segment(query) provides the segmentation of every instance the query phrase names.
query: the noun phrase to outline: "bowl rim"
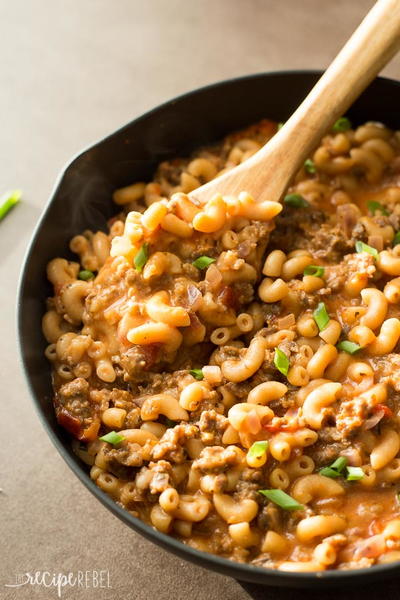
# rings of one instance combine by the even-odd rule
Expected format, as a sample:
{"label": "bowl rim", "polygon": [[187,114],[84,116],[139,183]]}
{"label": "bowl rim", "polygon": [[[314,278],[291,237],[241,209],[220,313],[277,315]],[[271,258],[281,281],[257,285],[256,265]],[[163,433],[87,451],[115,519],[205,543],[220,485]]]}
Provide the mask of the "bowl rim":
{"label": "bowl rim", "polygon": [[[180,94],[140,114],[111,133],[88,145],[73,156],[60,171],[48,199],[34,228],[24,255],[17,288],[16,317],[17,341],[19,362],[37,415],[52,443],[68,466],[89,491],[107,508],[123,522],[150,541],[180,557],[203,567],[236,579],[266,585],[276,585],[284,587],[310,587],[319,582],[318,587],[348,583],[358,583],[361,578],[375,579],[384,574],[395,576],[399,572],[400,564],[395,562],[357,569],[339,570],[330,570],[315,572],[290,572],[238,562],[210,553],[198,550],[169,535],[162,533],[130,513],[119,505],[97,486],[83,467],[83,463],[69,451],[55,431],[45,415],[30,378],[27,357],[25,353],[22,311],[24,300],[25,285],[35,244],[39,236],[42,225],[69,169],[83,156],[105,142],[122,133],[134,124],[150,118],[159,111],[178,102],[203,92],[236,83],[244,83],[248,81],[276,76],[290,77],[296,75],[322,76],[323,71],[316,69],[291,69],[261,72],[220,80]],[[382,80],[400,88],[400,81],[386,77],[378,77],[373,81]]]}

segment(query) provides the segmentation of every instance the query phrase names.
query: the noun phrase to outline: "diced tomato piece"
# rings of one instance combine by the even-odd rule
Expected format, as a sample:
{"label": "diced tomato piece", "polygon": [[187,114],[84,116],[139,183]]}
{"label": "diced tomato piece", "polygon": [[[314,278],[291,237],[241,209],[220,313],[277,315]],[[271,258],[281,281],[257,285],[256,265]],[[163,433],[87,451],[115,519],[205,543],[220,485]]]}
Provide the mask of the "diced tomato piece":
{"label": "diced tomato piece", "polygon": [[84,424],[79,418],[72,415],[69,411],[64,408],[57,411],[57,419],[58,423],[77,439],[84,442],[94,441],[97,437],[100,426],[100,422],[96,414],[92,423],[88,427],[84,428]]}
{"label": "diced tomato piece", "polygon": [[149,369],[160,359],[161,344],[153,343],[154,344],[149,344],[145,346],[141,346],[141,352],[143,353],[146,366],[145,364],[144,371]]}
{"label": "diced tomato piece", "polygon": [[79,439],[79,436],[83,433],[82,428],[82,423],[80,419],[72,415],[68,411],[62,408],[57,412],[57,419],[59,424],[75,437]]}
{"label": "diced tomato piece", "polygon": [[229,308],[233,308],[237,309],[238,308],[238,304],[237,300],[236,295],[232,287],[228,286],[224,286],[221,291],[218,295],[218,301],[222,303]]}
{"label": "diced tomato piece", "polygon": [[78,439],[85,442],[95,441],[97,438],[100,427],[100,421],[95,421],[97,422],[93,422],[90,426],[83,430],[83,431]]}

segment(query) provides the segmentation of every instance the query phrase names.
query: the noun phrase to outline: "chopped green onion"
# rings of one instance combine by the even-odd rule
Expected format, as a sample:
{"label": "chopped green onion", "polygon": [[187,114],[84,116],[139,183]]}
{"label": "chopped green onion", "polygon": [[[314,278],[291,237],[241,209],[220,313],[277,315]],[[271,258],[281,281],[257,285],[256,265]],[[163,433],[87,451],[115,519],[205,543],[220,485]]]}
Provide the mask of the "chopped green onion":
{"label": "chopped green onion", "polygon": [[314,311],[313,313],[313,317],[318,326],[319,330],[322,331],[326,328],[329,323],[330,319],[325,305],[324,302],[320,302]]}
{"label": "chopped green onion", "polygon": [[294,194],[289,194],[284,197],[284,203],[289,206],[299,208],[304,207],[302,208],[310,206],[308,202],[305,198],[299,194],[293,193]]}
{"label": "chopped green onion", "polygon": [[78,278],[82,280],[87,281],[92,279],[96,276],[95,275],[92,271],[88,270],[81,270],[79,273]]}
{"label": "chopped green onion", "polygon": [[393,240],[393,246],[394,246],[400,243],[400,231],[396,233]]}
{"label": "chopped green onion", "polygon": [[348,130],[352,127],[350,120],[346,117],[340,117],[335,123],[331,129],[335,132],[344,132]]}
{"label": "chopped green onion", "polygon": [[22,194],[21,190],[14,190],[4,194],[0,199],[0,220],[2,220],[11,209],[20,201]]}
{"label": "chopped green onion", "polygon": [[147,263],[149,251],[149,245],[148,243],[144,243],[141,247],[137,253],[134,258],[134,265],[137,271],[141,272],[146,263]]}
{"label": "chopped green onion", "polygon": [[202,369],[193,369],[188,372],[197,380],[202,380],[204,379],[204,375]]}
{"label": "chopped green onion", "polygon": [[279,122],[277,125],[277,129],[278,131],[284,126],[284,122]]}
{"label": "chopped green onion", "polygon": [[361,241],[357,241],[355,245],[356,252],[359,253],[365,252],[370,254],[375,258],[377,258],[379,253],[376,249]]}
{"label": "chopped green onion", "polygon": [[300,510],[304,509],[304,506],[300,504],[293,498],[280,489],[270,489],[268,490],[259,490],[259,494],[260,493],[276,504],[282,508],[286,510]]}
{"label": "chopped green onion", "polygon": [[389,215],[389,211],[380,203],[376,201],[369,201],[367,205],[368,209],[373,215],[378,211],[382,213],[383,215],[387,216]]}
{"label": "chopped green onion", "polygon": [[323,277],[325,269],[321,266],[315,265],[310,265],[306,266],[303,272],[304,275],[309,275],[317,277]]}
{"label": "chopped green onion", "polygon": [[310,174],[312,174],[316,173],[316,168],[313,160],[309,159],[307,159],[304,163],[304,167],[306,171]]}
{"label": "chopped green onion", "polygon": [[341,473],[329,467],[324,467],[318,472],[322,475],[326,477],[333,478],[337,478],[341,476]]}
{"label": "chopped green onion", "polygon": [[337,349],[341,350],[351,355],[356,353],[357,352],[361,349],[361,346],[353,342],[346,340],[340,342],[336,345]]}
{"label": "chopped green onion", "polygon": [[249,457],[261,458],[266,452],[268,447],[268,441],[258,441],[253,443],[248,452]]}
{"label": "chopped green onion", "polygon": [[348,466],[347,469],[347,478],[346,476],[347,481],[356,481],[361,480],[364,476],[364,472],[362,468],[360,467],[356,467]]}
{"label": "chopped green onion", "polygon": [[281,350],[279,348],[275,348],[274,360],[274,364],[279,371],[286,376],[287,376],[289,368],[289,359],[285,353]]}
{"label": "chopped green onion", "polygon": [[125,438],[114,431],[112,431],[99,438],[100,440],[104,441],[113,445],[116,445],[123,441]]}
{"label": "chopped green onion", "polygon": [[348,459],[347,458],[343,456],[339,456],[330,466],[330,468],[334,469],[337,471],[342,472],[347,465],[348,461]]}
{"label": "chopped green onion", "polygon": [[330,465],[321,469],[319,473],[327,477],[334,478],[340,477],[342,473],[346,466],[348,461],[346,457],[340,456]]}
{"label": "chopped green onion", "polygon": [[202,270],[208,267],[208,266],[216,261],[216,259],[206,256],[200,256],[192,263],[194,266],[200,270]]}

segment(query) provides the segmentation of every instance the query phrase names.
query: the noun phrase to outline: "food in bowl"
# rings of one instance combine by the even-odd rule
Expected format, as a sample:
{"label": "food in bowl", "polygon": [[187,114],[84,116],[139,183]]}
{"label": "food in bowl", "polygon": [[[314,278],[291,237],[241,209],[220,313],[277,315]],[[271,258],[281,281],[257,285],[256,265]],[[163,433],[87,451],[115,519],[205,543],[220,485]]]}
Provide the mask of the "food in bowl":
{"label": "food in bowl", "polygon": [[187,195],[195,188],[247,159],[275,134],[278,124],[265,120],[187,158],[162,162],[150,183],[138,182],[115,191],[114,200],[120,211],[109,223],[108,233],[87,231],[72,238],[70,247],[79,260],[53,259],[46,273],[55,290],[43,319],[47,358],[53,363],[54,404],[58,422],[75,437],[74,450],[91,468],[90,475],[98,486],[134,515],[196,548],[235,560],[287,571],[314,571],[359,568],[400,559],[400,425],[400,354],[396,353],[400,337],[400,134],[372,121],[354,129],[345,117],[339,120],[295,178],[282,203],[259,202],[244,191],[237,198],[215,195],[202,207]]}

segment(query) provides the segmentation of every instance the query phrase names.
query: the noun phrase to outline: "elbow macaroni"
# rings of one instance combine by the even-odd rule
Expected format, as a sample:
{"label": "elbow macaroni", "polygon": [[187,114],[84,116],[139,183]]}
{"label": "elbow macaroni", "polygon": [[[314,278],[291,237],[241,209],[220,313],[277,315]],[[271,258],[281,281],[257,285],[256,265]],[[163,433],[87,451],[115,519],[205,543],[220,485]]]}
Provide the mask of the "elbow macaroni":
{"label": "elbow macaroni", "polygon": [[[400,508],[395,497],[400,490],[400,358],[400,246],[394,243],[399,215],[400,189],[395,176],[400,158],[400,134],[372,121],[353,130],[329,131],[313,155],[315,174],[301,168],[288,192],[306,199],[305,206],[293,207],[290,200],[259,202],[244,190],[236,196],[213,195],[202,205],[191,191],[251,157],[276,131],[276,123],[264,121],[231,136],[218,146],[200,150],[190,158],[162,162],[152,182],[138,182],[114,191],[113,198],[120,212],[109,224],[109,232],[84,230],[69,242],[77,261],[55,258],[47,265],[47,276],[54,289],[42,321],[46,355],[53,368],[56,419],[75,438],[73,450],[90,468],[90,475],[98,487],[136,516],[195,547],[285,571],[310,572],[388,562],[400,559]],[[263,489],[288,494],[297,504],[289,514],[271,494],[259,494]],[[323,302],[330,319],[322,325],[314,310]],[[360,241],[375,248],[378,256],[360,250]],[[330,467],[340,457],[343,470]]]}

